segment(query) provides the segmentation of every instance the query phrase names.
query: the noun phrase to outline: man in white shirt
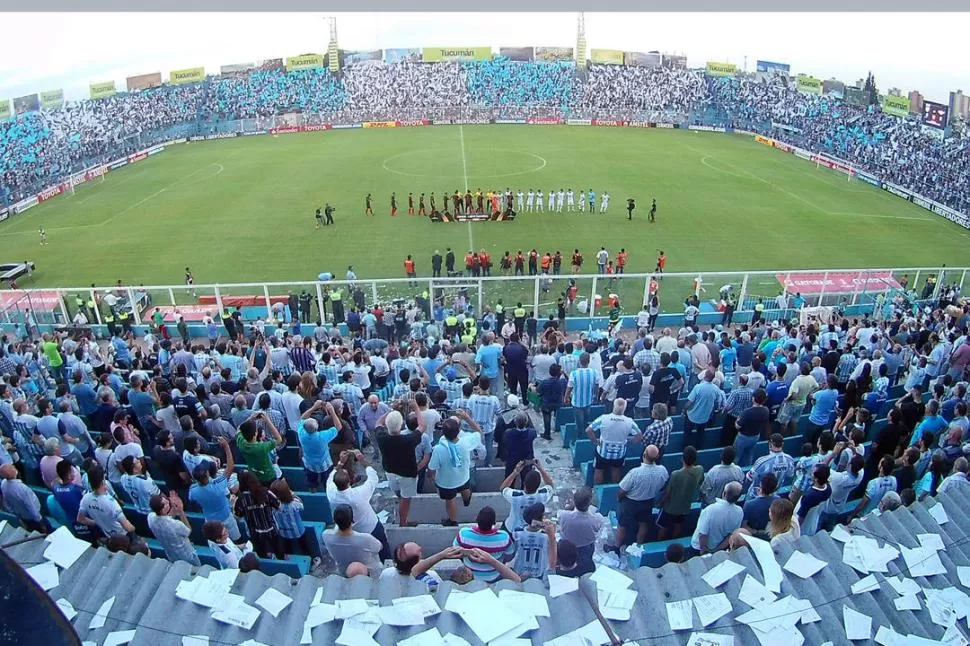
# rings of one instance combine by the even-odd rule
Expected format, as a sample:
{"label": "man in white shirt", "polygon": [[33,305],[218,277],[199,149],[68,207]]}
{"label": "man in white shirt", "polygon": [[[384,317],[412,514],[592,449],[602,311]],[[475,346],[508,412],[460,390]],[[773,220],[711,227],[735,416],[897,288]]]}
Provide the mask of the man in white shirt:
{"label": "man in white shirt", "polygon": [[608,208],[610,197],[608,193],[604,191],[601,197],[600,213],[606,213],[608,210]]}
{"label": "man in white shirt", "polygon": [[538,212],[543,212],[544,210],[543,192],[540,190],[538,190],[535,195],[536,199],[536,209],[534,209]]}
{"label": "man in white shirt", "polygon": [[566,194],[567,200],[567,209],[570,213],[575,211],[575,202],[574,191],[571,189],[569,189]]}
{"label": "man in white shirt", "polygon": [[[341,452],[338,463],[327,480],[326,491],[329,504],[333,510],[339,505],[349,505],[353,511],[353,531],[370,534],[381,542],[380,560],[390,559],[391,554],[386,533],[370,502],[379,481],[379,477],[375,469],[369,465],[365,456],[358,450]],[[355,460],[365,467],[366,479],[364,483],[353,487],[353,464]]]}
{"label": "man in white shirt", "polygon": [[517,211],[524,211],[524,192],[520,189],[517,193]]}
{"label": "man in white shirt", "polygon": [[287,379],[287,392],[282,395],[282,406],[286,422],[289,430],[296,430],[299,424],[302,414],[300,408],[304,398],[296,392],[300,383],[301,377],[299,373],[292,373]]}
{"label": "man in white shirt", "polygon": [[534,190],[530,189],[527,194],[526,201],[526,209],[525,207],[526,212],[532,212],[534,208],[535,195]]}
{"label": "man in white shirt", "polygon": [[604,247],[600,247],[602,248],[597,252],[597,259],[598,273],[605,274],[605,270],[609,259],[609,254]]}
{"label": "man in white shirt", "polygon": [[733,481],[725,485],[721,498],[716,499],[714,503],[702,509],[695,531],[691,539],[691,547],[701,554],[708,554],[726,548],[733,532],[740,528],[743,516],[743,509],[736,504],[742,492],[742,487],[740,483]]}

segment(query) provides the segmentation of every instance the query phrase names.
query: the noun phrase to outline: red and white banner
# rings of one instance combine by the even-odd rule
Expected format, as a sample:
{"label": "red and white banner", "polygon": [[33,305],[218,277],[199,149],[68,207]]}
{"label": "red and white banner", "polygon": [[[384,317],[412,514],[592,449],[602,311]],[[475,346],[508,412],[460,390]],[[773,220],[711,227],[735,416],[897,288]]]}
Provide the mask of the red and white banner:
{"label": "red and white banner", "polygon": [[270,134],[274,135],[296,133],[302,132],[301,127],[293,126],[285,126],[287,127],[273,128],[269,130]]}
{"label": "red and white banner", "polygon": [[592,123],[593,126],[619,127],[627,125],[627,122],[623,121],[613,120],[593,120]]}
{"label": "red and white banner", "polygon": [[593,121],[586,119],[587,120],[580,119],[566,119],[566,125],[575,126],[591,126]]}
{"label": "red and white banner", "polygon": [[563,125],[563,119],[549,118],[531,118],[527,119],[527,123],[531,125]]}
{"label": "red and white banner", "polygon": [[431,125],[432,121],[425,119],[416,119],[414,120],[399,120],[395,122],[398,127],[418,127]]}
{"label": "red and white banner", "polygon": [[824,290],[826,294],[841,293],[851,293],[862,290],[877,291],[889,288],[898,289],[902,287],[889,271],[875,272],[858,271],[854,272],[820,272],[792,273],[777,273],[776,277],[789,293],[800,293],[804,295],[820,294]]}
{"label": "red and white banner", "polygon": [[33,291],[13,290],[0,293],[0,308],[7,309],[13,306],[19,302],[27,299],[28,295],[31,309],[37,310],[50,311],[60,308],[60,292],[51,290]]}
{"label": "red and white banner", "polygon": [[37,201],[41,203],[61,194],[65,189],[66,184],[61,184],[44,189],[36,195]]}
{"label": "red and white banner", "polygon": [[215,316],[218,310],[211,305],[207,306],[201,305],[188,305],[186,306],[160,306],[150,308],[152,313],[156,308],[162,313],[164,321],[171,323],[177,322],[178,316],[182,316],[186,322],[200,322],[207,316]]}

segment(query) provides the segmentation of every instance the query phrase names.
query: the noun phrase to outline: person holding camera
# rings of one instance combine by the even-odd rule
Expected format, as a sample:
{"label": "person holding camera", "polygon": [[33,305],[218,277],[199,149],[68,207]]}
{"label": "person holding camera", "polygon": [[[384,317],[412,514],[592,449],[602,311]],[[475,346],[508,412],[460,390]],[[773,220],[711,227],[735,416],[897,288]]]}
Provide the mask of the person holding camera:
{"label": "person holding camera", "polygon": [[[526,508],[537,503],[546,504],[550,501],[555,493],[553,480],[539,460],[531,459],[518,461],[512,471],[499,487],[503,497],[510,502],[510,512],[508,517],[504,522],[505,527],[510,533],[524,528],[526,524],[523,519],[523,513]],[[513,489],[512,485],[523,473],[523,489]]]}

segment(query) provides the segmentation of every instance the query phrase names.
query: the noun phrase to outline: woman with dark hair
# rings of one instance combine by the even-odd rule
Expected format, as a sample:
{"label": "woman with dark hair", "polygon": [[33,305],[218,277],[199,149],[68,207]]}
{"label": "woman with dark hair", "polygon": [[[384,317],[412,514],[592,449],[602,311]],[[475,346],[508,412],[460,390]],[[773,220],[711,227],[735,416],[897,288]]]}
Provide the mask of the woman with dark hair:
{"label": "woman with dark hair", "polygon": [[234,506],[234,512],[237,517],[244,517],[256,552],[263,558],[276,558],[281,560],[285,558],[284,544],[275,524],[274,511],[280,507],[280,503],[276,495],[262,485],[256,476],[251,471],[245,471],[239,474],[239,493]]}
{"label": "woman with dark hair", "polygon": [[927,496],[936,496],[939,485],[948,474],[946,460],[943,454],[938,452],[932,456],[929,467],[923,477],[918,480],[915,486],[915,491],[918,501]]}

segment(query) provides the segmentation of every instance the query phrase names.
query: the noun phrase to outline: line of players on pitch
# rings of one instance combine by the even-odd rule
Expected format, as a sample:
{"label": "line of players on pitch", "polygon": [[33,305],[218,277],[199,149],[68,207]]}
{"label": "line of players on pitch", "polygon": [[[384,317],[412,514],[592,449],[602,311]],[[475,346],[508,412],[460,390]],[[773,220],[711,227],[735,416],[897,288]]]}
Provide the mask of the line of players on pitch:
{"label": "line of players on pitch", "polygon": [[[494,212],[500,212],[503,208],[509,211],[513,210],[513,204],[517,212],[596,212],[597,193],[591,189],[587,192],[561,189],[557,191],[549,191],[547,203],[546,196],[541,190],[519,191],[515,193],[508,189],[503,193],[478,189],[473,192],[468,190],[463,194],[457,189],[452,195],[445,191],[442,195],[443,209],[447,212],[450,200],[455,215],[472,213],[485,214],[487,208]],[[429,215],[425,193],[420,193],[417,198],[417,211],[415,207],[415,197],[413,193],[408,193],[408,215]],[[600,196],[599,213],[609,212],[610,194],[604,191]],[[372,194],[368,193],[365,198],[365,215],[374,215]],[[438,212],[438,204],[434,191],[427,197],[431,212]],[[398,209],[398,200],[394,192],[390,197],[391,215],[396,217]]]}

